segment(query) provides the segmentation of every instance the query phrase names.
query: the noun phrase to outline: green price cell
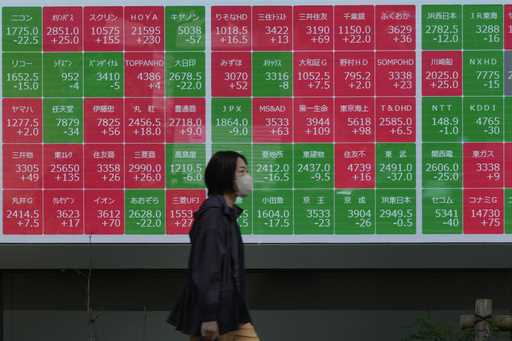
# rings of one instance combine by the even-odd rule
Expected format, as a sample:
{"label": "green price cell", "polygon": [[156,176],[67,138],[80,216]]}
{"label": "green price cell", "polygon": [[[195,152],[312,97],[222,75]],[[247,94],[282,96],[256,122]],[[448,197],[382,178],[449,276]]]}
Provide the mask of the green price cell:
{"label": "green price cell", "polygon": [[252,204],[253,198],[252,199],[253,194],[252,193],[245,197],[237,197],[235,204],[243,209],[242,214],[239,216],[238,221],[240,227],[241,233],[245,235],[249,235],[253,233],[253,226],[252,222],[253,216]]}
{"label": "green price cell", "polygon": [[333,194],[332,190],[294,190],[294,230],[295,234],[313,234],[317,235],[328,234],[333,234],[334,230],[334,217]]}
{"label": "green price cell", "polygon": [[377,187],[384,188],[415,188],[416,180],[415,144],[409,143],[379,143],[376,148],[377,154],[377,172],[376,176],[377,182]]}
{"label": "green price cell", "polygon": [[333,148],[333,144],[294,144],[294,188],[333,188],[333,171],[334,165]]}
{"label": "green price cell", "polygon": [[463,55],[464,62],[463,71],[463,92],[465,96],[503,96],[503,55],[501,51],[465,51]]}
{"label": "green price cell", "polygon": [[244,143],[251,143],[252,129],[252,107],[250,98],[212,98],[212,119],[211,123],[212,127],[212,139],[214,143],[231,143],[235,144]]}
{"label": "green price cell", "polygon": [[292,95],[292,81],[293,77],[292,70],[292,53],[286,52],[255,52],[253,55],[253,92],[254,96],[267,97],[288,97]]}
{"label": "green price cell", "polygon": [[336,234],[349,235],[358,235],[375,234],[375,191],[370,189],[356,190],[337,190],[335,193],[335,199],[336,215],[335,220]]}
{"label": "green price cell", "polygon": [[292,144],[255,144],[253,147],[253,157],[254,163],[253,168],[254,188],[259,189],[292,188],[292,177],[293,173],[292,164]]}
{"label": "green price cell", "polygon": [[79,143],[83,142],[83,103],[82,99],[67,98],[61,98],[57,99],[44,99],[43,104],[43,139],[44,143]]}
{"label": "green price cell", "polygon": [[205,96],[205,54],[202,52],[170,52],[166,54],[166,95],[169,97],[201,97]]}
{"label": "green price cell", "polygon": [[166,50],[171,51],[185,51],[204,50],[205,46],[205,8],[202,6],[169,6],[165,8],[166,18],[166,30],[165,34],[166,38]]}
{"label": "green price cell", "polygon": [[81,53],[45,53],[43,56],[43,75],[44,79],[43,84],[43,95],[46,97],[83,97],[83,57]]}
{"label": "green price cell", "polygon": [[453,188],[462,187],[462,167],[463,163],[462,159],[462,144],[452,143],[424,143],[422,146],[423,172],[423,188]]}
{"label": "green price cell", "polygon": [[293,220],[293,190],[281,190],[277,191],[267,190],[255,190],[253,198],[254,198],[254,234],[275,235],[289,235],[293,234],[293,228],[292,224]]}
{"label": "green price cell", "polygon": [[423,49],[430,50],[458,50],[462,48],[462,6],[458,5],[422,5],[422,41]]}
{"label": "green price cell", "polygon": [[424,234],[462,234],[462,228],[463,215],[462,206],[462,189],[444,189],[424,189],[422,195],[423,207],[422,218],[423,216],[422,229]]}
{"label": "green price cell", "polygon": [[506,189],[505,190],[505,230],[507,234],[511,234],[512,232],[512,189],[508,188]]}
{"label": "green price cell", "polygon": [[376,228],[377,234],[416,234],[416,190],[410,189],[402,189],[398,190],[394,189],[376,189],[376,208],[377,212],[376,217]]}
{"label": "green price cell", "polygon": [[472,49],[477,50],[481,50],[485,49],[489,50],[496,49],[502,49],[503,45],[503,5],[483,5],[479,4],[477,5],[463,5],[463,12],[464,41],[463,45],[464,49],[468,50]]}
{"label": "green price cell", "polygon": [[84,67],[85,71],[84,78],[84,89],[86,97],[123,97],[124,81],[123,53],[108,53],[102,52],[100,53],[86,53]]}
{"label": "green price cell", "polygon": [[462,97],[422,97],[422,138],[424,142],[462,142]]}
{"label": "green price cell", "polygon": [[125,195],[125,226],[126,234],[137,235],[160,235],[165,233],[165,194],[164,190],[126,190]]}
{"label": "green price cell", "polygon": [[42,76],[42,55],[38,53],[3,53],[3,97],[42,97],[42,92],[41,84]]}
{"label": "green price cell", "polygon": [[204,188],[203,177],[205,166],[205,146],[202,144],[167,144],[166,149],[166,180],[168,188]]}
{"label": "green price cell", "polygon": [[42,7],[3,7],[3,12],[2,16],[3,28],[3,50],[6,51],[18,52],[27,51],[42,51],[42,31]]}
{"label": "green price cell", "polygon": [[505,129],[505,140],[508,142],[512,142],[512,97],[506,97],[505,100]]}
{"label": "green price cell", "polygon": [[502,142],[503,138],[503,129],[504,125],[503,118],[503,99],[499,97],[465,97],[464,102],[463,117],[464,141],[484,142]]}

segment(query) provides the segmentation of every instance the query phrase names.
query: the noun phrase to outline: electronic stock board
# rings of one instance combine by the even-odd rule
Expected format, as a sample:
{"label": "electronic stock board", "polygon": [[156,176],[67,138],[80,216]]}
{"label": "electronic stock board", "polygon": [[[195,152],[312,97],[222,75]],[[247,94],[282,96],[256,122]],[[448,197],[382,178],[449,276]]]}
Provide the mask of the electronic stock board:
{"label": "electronic stock board", "polygon": [[245,209],[239,221],[246,242],[295,243],[512,242],[512,4],[498,1],[408,2],[238,2],[90,2],[20,3],[2,1],[2,36],[1,223],[0,242],[121,242],[187,242],[193,214],[206,195],[203,180],[205,164],[216,150],[236,150],[246,155],[254,181],[254,192],[237,203]]}

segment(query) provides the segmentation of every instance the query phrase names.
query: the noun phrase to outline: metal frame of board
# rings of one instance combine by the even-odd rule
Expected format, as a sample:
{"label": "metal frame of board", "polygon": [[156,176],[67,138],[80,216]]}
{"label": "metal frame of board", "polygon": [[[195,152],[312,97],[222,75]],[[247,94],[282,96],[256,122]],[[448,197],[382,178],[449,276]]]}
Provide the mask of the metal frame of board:
{"label": "metal frame of board", "polygon": [[[419,269],[435,268],[444,269],[460,268],[475,269],[503,269],[512,268],[512,245],[503,243],[473,244],[444,243],[442,244],[285,244],[247,244],[245,248],[247,269]],[[55,269],[78,268],[109,269],[166,269],[183,270],[187,264],[189,245],[179,244],[0,244],[0,269]]]}
{"label": "metal frame of board", "polygon": [[[435,268],[500,269],[512,268],[512,243],[480,242],[441,242],[437,240],[426,243],[414,242],[395,243],[387,241],[379,243],[353,243],[325,244],[320,242],[308,244],[269,244],[263,243],[246,245],[247,265],[249,269],[401,269]],[[190,245],[183,243],[113,243],[109,242],[97,243],[88,243],[85,237],[77,243],[22,243],[14,242],[0,245],[0,269],[54,269],[77,268],[114,269],[169,269],[180,270],[185,269]],[[425,3],[448,3],[447,1],[416,1],[397,0],[385,2],[396,4]],[[452,0],[452,4],[472,4],[485,2],[470,0]],[[106,1],[92,0],[89,4],[121,4],[111,0]],[[294,4],[320,3],[320,1],[298,0]],[[3,0],[2,5],[19,5],[17,1]],[[122,5],[141,4],[138,0],[127,0]],[[237,4],[241,1],[225,0],[218,2],[224,4]],[[65,0],[56,0],[51,5],[70,4]],[[361,4],[357,1],[347,1],[343,4]],[[498,0],[489,3],[501,4],[506,2]],[[193,0],[187,4],[204,3],[199,1]],[[251,3],[262,4],[266,2],[259,0]],[[43,1],[29,1],[31,5]],[[151,1],[155,4],[164,4],[160,1]],[[377,0],[371,3],[385,3]]]}

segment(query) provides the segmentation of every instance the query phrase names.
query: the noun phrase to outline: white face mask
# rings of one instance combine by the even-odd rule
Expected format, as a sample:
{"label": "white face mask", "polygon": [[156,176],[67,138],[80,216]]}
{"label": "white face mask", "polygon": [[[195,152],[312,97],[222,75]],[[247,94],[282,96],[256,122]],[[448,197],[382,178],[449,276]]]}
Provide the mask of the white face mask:
{"label": "white face mask", "polygon": [[235,185],[236,195],[239,196],[244,197],[248,195],[253,189],[253,179],[251,175],[247,174],[235,178]]}

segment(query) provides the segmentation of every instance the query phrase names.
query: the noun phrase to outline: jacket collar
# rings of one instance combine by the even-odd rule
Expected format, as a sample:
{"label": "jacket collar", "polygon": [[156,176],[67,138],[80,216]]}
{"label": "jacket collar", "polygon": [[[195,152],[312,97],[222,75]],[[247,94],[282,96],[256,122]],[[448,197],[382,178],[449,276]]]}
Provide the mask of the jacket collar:
{"label": "jacket collar", "polygon": [[234,219],[236,219],[240,216],[243,211],[242,208],[235,204],[234,207],[229,207],[227,204],[223,195],[210,195],[201,206],[200,211],[210,208],[215,207],[221,208],[224,214]]}

